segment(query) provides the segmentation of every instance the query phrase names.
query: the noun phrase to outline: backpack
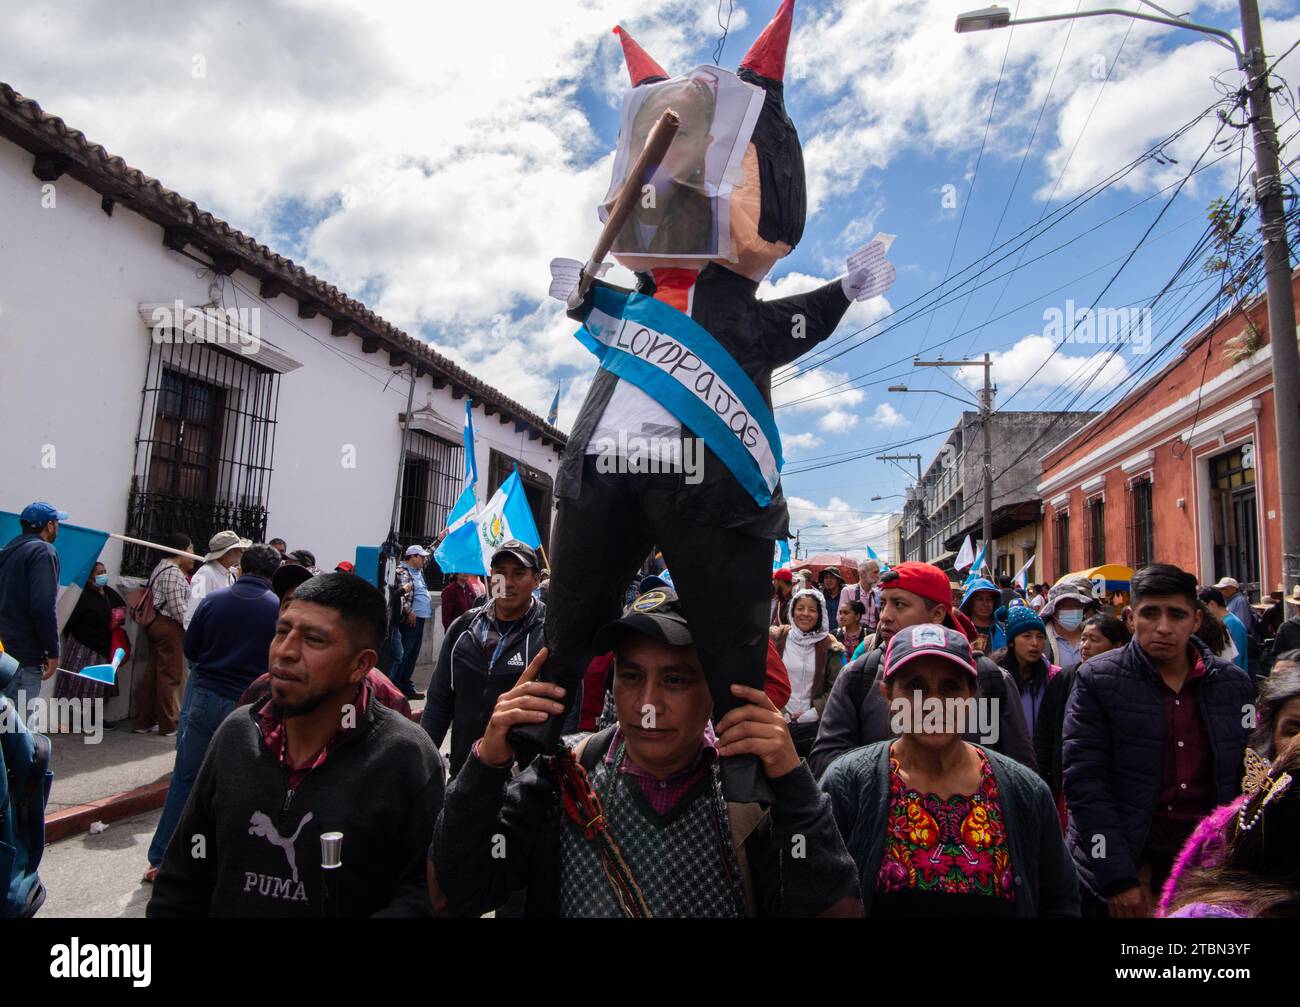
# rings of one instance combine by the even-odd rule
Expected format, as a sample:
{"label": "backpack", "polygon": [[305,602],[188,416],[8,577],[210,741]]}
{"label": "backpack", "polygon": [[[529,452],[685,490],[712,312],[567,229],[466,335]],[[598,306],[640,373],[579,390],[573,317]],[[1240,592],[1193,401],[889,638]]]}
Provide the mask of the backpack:
{"label": "backpack", "polygon": [[[37,872],[45,844],[44,816],[53,776],[49,768],[51,745],[48,737],[28,731],[20,713],[8,699],[0,697],[0,790],[0,918],[25,918],[34,916],[45,900],[45,890]],[[0,667],[0,689],[4,688],[16,673],[16,667],[8,672]]]}
{"label": "backpack", "polygon": [[149,579],[145,587],[137,592],[133,591],[129,602],[129,615],[136,624],[142,627],[146,627],[153,623],[157,617],[158,613],[155,606],[153,594],[153,584],[159,572],[155,572]]}

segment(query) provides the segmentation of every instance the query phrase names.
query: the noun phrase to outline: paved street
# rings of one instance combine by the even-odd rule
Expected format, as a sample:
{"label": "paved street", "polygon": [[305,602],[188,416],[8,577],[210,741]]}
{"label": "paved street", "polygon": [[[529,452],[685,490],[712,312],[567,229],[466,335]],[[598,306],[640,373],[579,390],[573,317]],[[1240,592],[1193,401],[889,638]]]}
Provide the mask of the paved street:
{"label": "paved street", "polygon": [[139,882],[147,863],[146,853],[161,811],[156,811],[111,824],[105,832],[95,835],[83,833],[47,847],[39,871],[47,889],[47,900],[39,915],[43,918],[98,918],[143,917],[151,888]]}

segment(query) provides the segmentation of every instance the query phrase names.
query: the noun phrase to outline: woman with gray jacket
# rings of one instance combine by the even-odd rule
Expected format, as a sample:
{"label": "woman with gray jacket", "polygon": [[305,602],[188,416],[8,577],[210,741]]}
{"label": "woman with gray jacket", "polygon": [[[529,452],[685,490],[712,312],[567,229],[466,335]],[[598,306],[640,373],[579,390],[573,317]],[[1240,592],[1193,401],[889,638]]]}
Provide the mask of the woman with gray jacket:
{"label": "woman with gray jacket", "polygon": [[966,722],[976,714],[976,664],[965,635],[943,626],[929,623],[906,627],[893,636],[886,652],[882,688],[900,737],[878,743],[841,755],[827,770],[821,786],[831,799],[832,812],[859,871],[865,914],[883,917],[1077,917],[1080,913],[1077,874],[1064,842],[1049,788],[1032,770],[962,738]]}

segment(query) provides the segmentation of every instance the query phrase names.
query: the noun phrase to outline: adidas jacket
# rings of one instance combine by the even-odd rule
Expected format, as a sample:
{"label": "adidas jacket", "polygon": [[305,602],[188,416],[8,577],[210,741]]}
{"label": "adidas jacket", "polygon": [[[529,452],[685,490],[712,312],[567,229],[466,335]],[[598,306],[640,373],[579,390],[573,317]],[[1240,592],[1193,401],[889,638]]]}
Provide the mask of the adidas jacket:
{"label": "adidas jacket", "polygon": [[482,737],[498,698],[514,685],[531,660],[544,645],[545,604],[535,599],[527,614],[501,635],[495,623],[493,602],[464,613],[451,624],[443,641],[435,671],[427,693],[421,725],[440,749],[449,727],[451,731],[450,766],[453,775],[461,769],[474,742]]}

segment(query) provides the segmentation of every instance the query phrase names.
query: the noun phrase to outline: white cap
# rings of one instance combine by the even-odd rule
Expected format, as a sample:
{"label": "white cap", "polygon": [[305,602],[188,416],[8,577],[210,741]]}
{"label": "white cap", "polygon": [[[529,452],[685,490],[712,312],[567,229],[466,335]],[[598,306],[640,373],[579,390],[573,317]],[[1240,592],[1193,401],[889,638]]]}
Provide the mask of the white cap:
{"label": "white cap", "polygon": [[431,554],[422,547],[418,545],[410,545],[405,551],[404,558],[409,558],[417,555],[427,557]]}
{"label": "white cap", "polygon": [[1224,576],[1213,586],[1218,589],[1229,588],[1240,591],[1239,582],[1233,578]]}

